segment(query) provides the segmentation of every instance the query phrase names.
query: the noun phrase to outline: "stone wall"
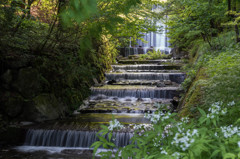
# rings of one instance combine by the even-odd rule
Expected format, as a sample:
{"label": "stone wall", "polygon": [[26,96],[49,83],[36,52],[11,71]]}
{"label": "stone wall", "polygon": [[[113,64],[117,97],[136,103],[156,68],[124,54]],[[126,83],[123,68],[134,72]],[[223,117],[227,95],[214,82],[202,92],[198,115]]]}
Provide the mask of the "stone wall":
{"label": "stone wall", "polygon": [[0,100],[1,104],[0,108],[0,112],[5,119],[14,120],[14,119],[31,121],[40,122],[46,120],[50,120],[59,118],[64,116],[69,111],[68,108],[61,99],[57,97],[51,89],[50,84],[47,79],[43,76],[42,72],[36,67],[35,67],[33,63],[36,63],[36,58],[33,56],[27,56],[23,57],[19,56],[20,57],[5,58],[1,60],[1,64],[0,87]]}

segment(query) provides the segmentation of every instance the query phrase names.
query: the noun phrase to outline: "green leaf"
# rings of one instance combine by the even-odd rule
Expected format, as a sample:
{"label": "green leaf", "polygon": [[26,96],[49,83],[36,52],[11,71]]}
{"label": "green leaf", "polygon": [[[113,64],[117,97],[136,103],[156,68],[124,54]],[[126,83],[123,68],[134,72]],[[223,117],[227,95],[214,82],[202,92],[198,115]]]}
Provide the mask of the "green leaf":
{"label": "green leaf", "polygon": [[199,108],[198,109],[201,114],[201,115],[205,117],[206,115],[205,111],[203,109]]}
{"label": "green leaf", "polygon": [[226,153],[223,157],[223,159],[235,159],[236,155],[232,153]]}
{"label": "green leaf", "polygon": [[211,158],[215,158],[213,157],[217,156],[217,154],[221,152],[220,150],[217,150],[213,151],[213,152],[210,157]]}

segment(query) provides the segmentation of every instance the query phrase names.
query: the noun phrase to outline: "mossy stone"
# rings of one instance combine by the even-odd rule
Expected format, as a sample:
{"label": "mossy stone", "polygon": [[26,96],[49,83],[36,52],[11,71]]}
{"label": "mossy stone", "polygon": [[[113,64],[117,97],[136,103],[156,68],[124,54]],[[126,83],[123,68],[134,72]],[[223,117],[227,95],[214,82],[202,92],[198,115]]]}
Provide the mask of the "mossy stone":
{"label": "mossy stone", "polygon": [[20,97],[22,96],[17,93],[7,92],[6,91],[3,95],[2,93],[2,100],[1,98],[2,103],[0,107],[1,109],[2,110],[3,110],[6,115],[12,118],[18,117],[22,112],[22,111],[24,104],[24,98]]}
{"label": "mossy stone", "polygon": [[206,73],[206,69],[205,68],[201,68],[198,72],[196,77],[192,84],[188,90],[185,96],[184,97],[183,101],[181,102],[181,106],[180,115],[183,116],[188,116],[186,115],[193,116],[196,111],[196,107],[199,105],[203,104],[204,100],[203,102],[204,91],[204,87],[206,87],[207,82],[205,81],[209,78],[208,77]]}
{"label": "mossy stone", "polygon": [[13,78],[12,73],[12,72],[9,68],[1,77],[1,79],[4,83],[9,84],[11,83]]}
{"label": "mossy stone", "polygon": [[23,97],[28,98],[32,98],[36,96],[38,94],[45,88],[47,87],[48,83],[46,79],[42,76],[41,75],[38,70],[30,67],[31,68],[24,68],[19,71],[18,76],[16,80],[13,85],[15,89],[17,89]]}
{"label": "mossy stone", "polygon": [[39,122],[47,120],[52,120],[57,119],[60,117],[64,116],[64,114],[66,107],[61,103],[58,100],[55,96],[54,94],[41,94],[34,98],[32,101],[28,102],[27,107],[25,110],[24,116],[29,120],[31,121],[35,121]]}

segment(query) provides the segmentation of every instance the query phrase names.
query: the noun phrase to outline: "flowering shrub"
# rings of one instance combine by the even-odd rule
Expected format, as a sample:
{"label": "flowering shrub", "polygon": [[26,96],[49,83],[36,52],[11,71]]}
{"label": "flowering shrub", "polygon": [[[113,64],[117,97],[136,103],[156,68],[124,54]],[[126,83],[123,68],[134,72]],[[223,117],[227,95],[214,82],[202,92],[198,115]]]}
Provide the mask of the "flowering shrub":
{"label": "flowering shrub", "polygon": [[111,131],[113,131],[115,129],[122,129],[123,128],[123,124],[122,126],[119,121],[115,119],[111,121],[110,120],[108,129]]}
{"label": "flowering shrub", "polygon": [[[135,134],[132,138],[132,144],[126,146],[122,148],[117,148],[112,142],[112,148],[117,150],[113,151],[104,152],[105,154],[101,158],[122,158],[126,159],[133,158],[143,158],[150,159],[154,158],[161,159],[189,159],[187,158],[196,159],[217,159],[221,158],[228,159],[235,159],[240,158],[240,129],[239,125],[240,119],[235,113],[240,111],[239,105],[234,102],[226,103],[218,102],[212,104],[206,112],[199,108],[199,110],[201,117],[197,119],[190,119],[186,117],[179,119],[176,113],[164,113],[160,110],[152,114],[147,114],[144,116],[152,122],[152,128],[147,130],[142,126],[136,126]],[[109,145],[111,144],[103,142],[98,145]],[[110,132],[105,128],[106,133]],[[96,144],[92,146],[96,149]],[[115,128],[109,130],[114,131]],[[118,123],[115,120],[114,123]],[[119,129],[119,126],[115,127]]]}

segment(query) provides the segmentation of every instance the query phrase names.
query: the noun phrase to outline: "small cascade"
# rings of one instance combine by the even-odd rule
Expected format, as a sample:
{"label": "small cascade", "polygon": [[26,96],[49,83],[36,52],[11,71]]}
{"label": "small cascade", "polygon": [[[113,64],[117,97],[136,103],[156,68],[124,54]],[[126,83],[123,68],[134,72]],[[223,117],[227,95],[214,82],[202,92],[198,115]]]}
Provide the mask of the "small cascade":
{"label": "small cascade", "polygon": [[128,70],[149,70],[147,71],[152,70],[163,70],[178,69],[180,68],[180,66],[176,66],[162,65],[151,65],[147,64],[149,65],[112,65],[113,71],[123,70],[127,71]]}
{"label": "small cascade", "polygon": [[[25,146],[33,146],[62,147],[73,147],[90,148],[90,147],[94,142],[98,141],[97,134],[97,132],[91,131],[85,131],[65,130],[45,130],[39,129],[41,130],[35,130],[31,129],[27,131],[26,139],[24,145]],[[113,132],[113,137],[114,141],[113,141],[117,147],[122,147],[127,145],[130,143],[130,139],[133,137],[133,133],[117,132]],[[107,135],[103,136],[107,139]]]}
{"label": "small cascade", "polygon": [[102,95],[116,97],[122,97],[120,98],[127,97],[144,98],[163,98],[168,99],[172,98],[177,95],[177,88],[167,88],[167,87],[164,89],[157,88],[143,89],[105,89],[93,88],[92,91],[92,96],[97,96]]}
{"label": "small cascade", "polygon": [[181,73],[120,73],[107,73],[106,76],[106,78],[108,81],[113,80],[120,80],[118,79],[125,80],[158,80],[171,80],[173,82],[179,83],[179,84],[183,82],[185,78],[185,74]]}

